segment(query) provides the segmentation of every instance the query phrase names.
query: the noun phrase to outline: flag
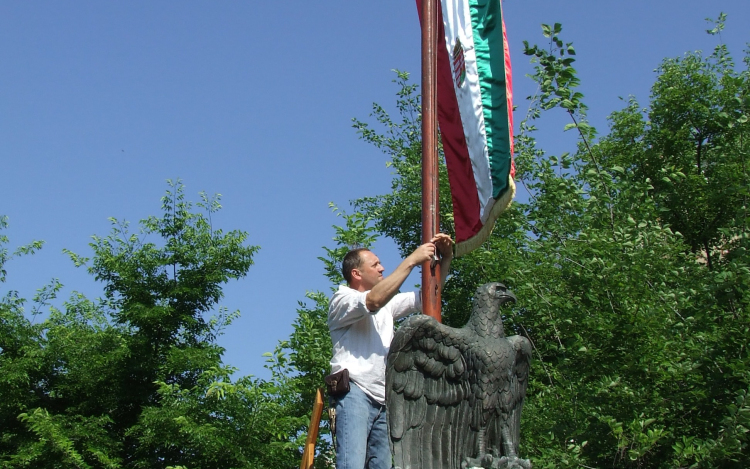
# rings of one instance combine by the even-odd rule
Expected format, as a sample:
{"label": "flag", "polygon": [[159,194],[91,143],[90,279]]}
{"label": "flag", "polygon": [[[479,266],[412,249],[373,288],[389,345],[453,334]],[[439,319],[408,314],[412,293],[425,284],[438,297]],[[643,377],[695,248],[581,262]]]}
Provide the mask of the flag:
{"label": "flag", "polygon": [[[438,17],[437,78],[436,76],[438,119],[452,195],[456,236],[456,255],[460,256],[480,246],[490,234],[497,218],[510,204],[515,194],[513,153],[512,87],[510,58],[500,0],[439,0]],[[421,15],[421,0],[416,1]]]}

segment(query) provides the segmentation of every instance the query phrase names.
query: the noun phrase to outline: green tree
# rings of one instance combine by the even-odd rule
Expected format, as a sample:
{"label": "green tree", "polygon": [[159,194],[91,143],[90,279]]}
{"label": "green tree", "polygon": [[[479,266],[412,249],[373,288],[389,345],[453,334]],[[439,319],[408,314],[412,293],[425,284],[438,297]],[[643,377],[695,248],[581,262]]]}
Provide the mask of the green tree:
{"label": "green tree", "polygon": [[[83,266],[104,285],[105,299],[93,302],[76,293],[59,309],[51,307],[49,318],[35,325],[24,316],[24,301],[10,292],[0,304],[0,381],[1,422],[0,463],[3,467],[219,467],[267,467],[261,462],[267,451],[262,442],[272,440],[275,404],[264,406],[264,383],[245,379],[231,385],[239,389],[230,397],[212,392],[227,384],[229,369],[221,364],[221,349],[214,340],[236,315],[216,307],[222,296],[221,286],[229,280],[244,277],[258,248],[246,245],[247,233],[213,228],[212,216],[220,207],[218,199],[202,195],[201,213],[193,213],[193,204],[186,200],[181,182],[171,183],[162,203],[163,215],[142,220],[138,233],[130,233],[127,224],[112,220],[113,230],[108,237],[93,237],[91,259],[68,253],[77,266]],[[59,282],[39,290],[32,312],[45,307],[60,288]],[[242,425],[254,417],[268,417],[269,427]],[[18,252],[31,252],[40,246],[37,242]],[[0,257],[3,262],[9,257],[4,248]]]}
{"label": "green tree", "polygon": [[649,178],[652,182],[655,199],[664,221],[683,235],[692,252],[701,255],[710,269],[727,251],[745,245],[747,238],[748,154],[750,100],[748,70],[738,71],[725,45],[719,45],[707,58],[700,52],[688,53],[684,57],[664,60],[657,70],[659,78],[652,89],[650,107],[640,110],[637,103],[632,97],[626,108],[611,115],[612,131],[600,145],[602,155],[613,165],[620,165],[642,179]]}

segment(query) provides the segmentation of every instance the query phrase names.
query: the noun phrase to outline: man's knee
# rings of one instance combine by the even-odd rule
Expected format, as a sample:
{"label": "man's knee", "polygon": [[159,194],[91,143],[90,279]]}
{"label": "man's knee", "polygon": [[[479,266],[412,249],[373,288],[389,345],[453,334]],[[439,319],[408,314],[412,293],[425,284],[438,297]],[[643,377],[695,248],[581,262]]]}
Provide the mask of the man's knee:
{"label": "man's knee", "polygon": [[385,408],[381,407],[372,424],[368,440],[367,451],[367,469],[391,469],[392,459],[389,444],[388,432],[385,412]]}

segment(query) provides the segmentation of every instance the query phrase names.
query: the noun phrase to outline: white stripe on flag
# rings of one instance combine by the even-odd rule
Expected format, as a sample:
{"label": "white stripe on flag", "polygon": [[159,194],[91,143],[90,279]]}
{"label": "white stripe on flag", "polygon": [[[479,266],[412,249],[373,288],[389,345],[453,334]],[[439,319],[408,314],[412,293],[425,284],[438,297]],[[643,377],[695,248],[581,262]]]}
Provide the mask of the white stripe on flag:
{"label": "white stripe on flag", "polygon": [[459,88],[453,83],[460,112],[463,127],[477,189],[480,206],[480,217],[482,221],[486,221],[494,201],[492,197],[493,189],[491,176],[484,117],[473,36],[473,31],[469,7],[467,0],[441,0],[446,41],[452,76],[456,76],[456,72],[452,58],[452,52],[458,37],[464,49],[466,76],[463,86]]}

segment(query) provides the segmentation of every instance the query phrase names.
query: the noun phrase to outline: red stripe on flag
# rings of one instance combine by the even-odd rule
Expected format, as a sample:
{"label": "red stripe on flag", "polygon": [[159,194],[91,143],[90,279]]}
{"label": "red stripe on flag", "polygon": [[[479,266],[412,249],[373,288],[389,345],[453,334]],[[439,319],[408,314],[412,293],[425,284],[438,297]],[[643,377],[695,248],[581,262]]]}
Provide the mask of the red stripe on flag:
{"label": "red stripe on flag", "polygon": [[[438,2],[437,61],[436,80],[438,99],[438,118],[451,190],[457,243],[467,240],[477,234],[482,227],[480,216],[480,206],[477,189],[459,110],[450,65],[450,59],[446,45],[442,9]],[[416,0],[421,23],[422,17],[421,0]]]}

